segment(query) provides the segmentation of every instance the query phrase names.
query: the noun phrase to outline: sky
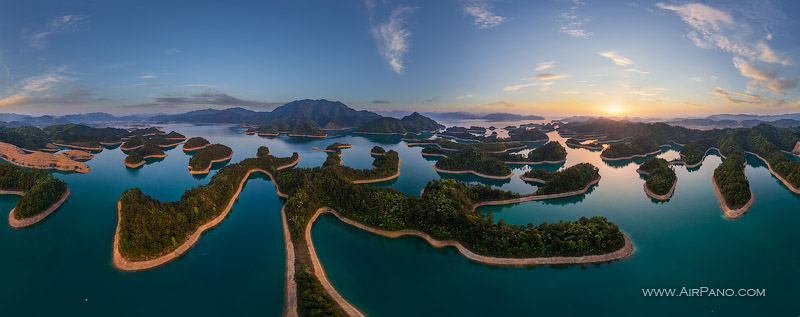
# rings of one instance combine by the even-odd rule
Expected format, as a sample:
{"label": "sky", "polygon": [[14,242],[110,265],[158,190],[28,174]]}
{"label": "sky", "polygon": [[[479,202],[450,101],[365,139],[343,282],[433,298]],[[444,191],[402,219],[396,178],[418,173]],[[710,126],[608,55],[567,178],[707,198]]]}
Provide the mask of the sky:
{"label": "sky", "polygon": [[340,101],[356,109],[381,110],[499,112],[548,115],[619,115],[645,117],[688,117],[719,113],[775,114],[800,112],[800,97],[797,91],[800,57],[800,1],[565,1],[475,0],[197,1],[3,0],[0,4],[0,112],[58,115],[89,112],[121,114],[186,112],[197,109],[237,107],[266,112],[289,101],[308,98]]}

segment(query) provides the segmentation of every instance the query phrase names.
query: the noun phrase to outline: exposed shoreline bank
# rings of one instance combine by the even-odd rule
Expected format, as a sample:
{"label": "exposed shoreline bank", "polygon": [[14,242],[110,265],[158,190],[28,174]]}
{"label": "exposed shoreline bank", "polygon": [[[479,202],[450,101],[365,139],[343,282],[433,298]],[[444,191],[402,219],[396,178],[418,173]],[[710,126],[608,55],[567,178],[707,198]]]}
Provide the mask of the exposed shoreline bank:
{"label": "exposed shoreline bank", "polygon": [[512,171],[510,174],[503,176],[493,176],[484,174],[474,171],[470,170],[466,170],[454,171],[439,169],[434,164],[433,169],[437,172],[438,172],[450,174],[463,174],[470,173],[480,177],[488,178],[493,179],[507,179],[512,177],[515,175]]}
{"label": "exposed shoreline bank", "polygon": [[190,169],[189,174],[207,174],[209,173],[211,168],[214,163],[223,162],[232,159],[234,152],[235,151],[231,151],[230,155],[224,158],[219,159],[215,160],[211,160],[206,168],[202,170],[198,170],[198,171],[193,170],[192,166],[188,165],[186,166]]}
{"label": "exposed shoreline bank", "polygon": [[89,173],[91,170],[87,164],[69,159],[66,155],[38,152],[26,153],[20,148],[12,144],[0,142],[0,159],[4,160],[14,165],[22,167],[37,169],[53,169],[68,172]]}
{"label": "exposed shoreline bank", "polygon": [[[773,169],[771,165],[767,160],[755,153],[751,152],[745,151],[745,153],[755,156],[764,162],[767,166],[771,174],[777,178],[791,191],[795,193],[800,194],[800,188],[794,186],[776,172]],[[800,144],[800,142],[797,143]]]}
{"label": "exposed shoreline bank", "polygon": [[[119,250],[119,234],[121,215],[121,201],[118,201],[118,220],[113,243],[113,256],[112,261],[115,267],[121,270],[128,271],[136,271],[150,269],[167,263],[179,257],[189,250],[199,239],[203,232],[215,226],[223,221],[230,211],[235,203],[245,183],[251,174],[256,172],[260,172],[269,176],[274,182],[275,180],[272,174],[262,169],[250,169],[241,181],[237,190],[231,198],[225,208],[218,216],[199,227],[191,234],[176,248],[170,252],[151,259],[139,261],[131,261],[122,256]],[[299,162],[299,157],[292,163],[275,168],[278,170],[294,166]],[[276,183],[275,186],[277,195],[285,198],[289,196],[280,192]]]}
{"label": "exposed shoreline bank", "polygon": [[750,190],[751,197],[749,201],[745,205],[741,207],[736,209],[732,209],[728,207],[727,202],[720,190],[712,174],[711,179],[716,194],[721,208],[724,215],[729,219],[738,219],[747,212],[752,205],[754,200],[754,196],[751,188]]}
{"label": "exposed shoreline bank", "polygon": [[[71,191],[68,187],[67,189],[60,199],[54,203],[45,210],[35,215],[26,218],[18,219],[14,216],[14,212],[15,208],[10,211],[8,217],[9,225],[13,228],[21,228],[33,225],[41,221],[47,217],[60,207],[66,200],[71,193]],[[12,191],[0,190],[0,194],[11,194],[15,195],[24,196],[25,193],[20,191]]]}
{"label": "exposed shoreline bank", "polygon": [[129,168],[137,168],[142,166],[147,163],[146,162],[145,160],[149,158],[165,158],[169,155],[165,154],[161,154],[163,155],[152,155],[144,156],[140,162],[132,164],[127,162],[128,161],[124,161],[125,166]]}
{"label": "exposed shoreline bank", "polygon": [[[371,179],[358,180],[352,181],[352,183],[357,184],[363,184],[381,182],[390,180],[398,178],[400,175],[400,165],[402,160],[398,158],[397,171],[395,174],[385,177],[381,178]],[[372,167],[374,168],[374,164]]]}
{"label": "exposed shoreline bank", "polygon": [[579,195],[584,194],[593,186],[599,183],[601,178],[599,175],[596,179],[586,185],[583,189],[569,192],[554,194],[541,195],[537,195],[536,193],[524,195],[522,197],[504,200],[486,201],[477,203],[473,205],[473,211],[480,207],[485,206],[498,205],[513,204],[532,201],[551,199],[560,198]]}

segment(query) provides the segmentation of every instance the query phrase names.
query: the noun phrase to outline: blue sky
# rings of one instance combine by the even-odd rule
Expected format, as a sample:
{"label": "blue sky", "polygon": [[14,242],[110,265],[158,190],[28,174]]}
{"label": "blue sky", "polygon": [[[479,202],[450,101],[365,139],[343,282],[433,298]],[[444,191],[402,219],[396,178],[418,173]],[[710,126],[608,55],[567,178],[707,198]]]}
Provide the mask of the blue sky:
{"label": "blue sky", "polygon": [[417,1],[348,0],[334,1],[261,1],[254,3],[231,1],[5,1],[0,4],[0,112],[59,114],[100,111],[120,114],[150,112],[180,112],[203,108],[241,107],[265,111],[289,101],[306,98],[338,100],[358,109],[537,113],[546,115],[617,114],[640,116],[684,116],[717,113],[797,113],[800,103],[796,89],[800,56],[797,19],[800,5],[789,1],[727,1],[709,2],[457,0]]}

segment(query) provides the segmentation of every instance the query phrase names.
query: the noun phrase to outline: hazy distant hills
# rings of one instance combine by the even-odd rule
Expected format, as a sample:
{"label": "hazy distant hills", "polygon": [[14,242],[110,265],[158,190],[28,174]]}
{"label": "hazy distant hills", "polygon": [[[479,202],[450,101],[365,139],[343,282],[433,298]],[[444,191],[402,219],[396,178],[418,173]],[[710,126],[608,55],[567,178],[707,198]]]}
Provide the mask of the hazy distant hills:
{"label": "hazy distant hills", "polygon": [[[487,114],[483,113],[453,112],[422,112],[419,114],[433,119],[443,121],[448,121],[467,120],[478,119],[495,122],[500,121],[537,120],[543,120],[543,117],[534,115],[523,115],[507,113],[491,113]],[[386,117],[401,118],[413,113],[410,111],[394,110],[392,111],[375,111],[376,113]]]}
{"label": "hazy distant hills", "polygon": [[75,123],[90,123],[114,121],[139,121],[144,120],[151,116],[147,114],[124,116],[115,116],[107,113],[99,112],[93,112],[95,113],[75,114],[60,116],[56,116],[46,115],[37,117],[33,116],[10,113],[0,113],[0,122],[4,122],[3,126],[7,126],[11,123],[18,125],[27,125],[44,126],[60,124]]}
{"label": "hazy distant hills", "polygon": [[[673,125],[696,129],[714,129],[735,128],[744,127],[749,128],[754,127],[761,123],[767,123],[774,126],[781,127],[795,127],[800,126],[800,113],[791,113],[793,114],[771,115],[724,114],[711,115],[701,118],[650,119],[645,119],[637,117],[617,117],[611,118],[617,120],[625,120],[633,122],[664,122]],[[561,119],[561,121],[570,122],[581,122],[600,117],[590,116],[572,116]]]}
{"label": "hazy distant hills", "polygon": [[347,106],[340,102],[324,100],[312,100],[306,99],[291,102],[277,108],[270,112],[258,112],[241,108],[230,108],[222,110],[210,109],[198,110],[180,114],[154,116],[148,120],[158,122],[220,123],[239,123],[259,125],[264,125],[286,121],[311,122],[322,128],[334,129],[360,126],[381,116],[375,113],[367,111],[358,111]]}

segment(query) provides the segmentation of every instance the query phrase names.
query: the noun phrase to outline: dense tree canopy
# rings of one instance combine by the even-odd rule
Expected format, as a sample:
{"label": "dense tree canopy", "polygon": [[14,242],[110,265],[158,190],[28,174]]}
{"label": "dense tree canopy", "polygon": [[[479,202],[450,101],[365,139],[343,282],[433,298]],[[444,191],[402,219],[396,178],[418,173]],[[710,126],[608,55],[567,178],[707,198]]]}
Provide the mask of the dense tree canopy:
{"label": "dense tree canopy", "polygon": [[230,147],[220,144],[213,144],[197,152],[189,161],[188,166],[190,166],[193,171],[197,171],[204,170],[210,167],[212,161],[216,161],[224,159],[232,155],[233,151]]}
{"label": "dense tree canopy", "polygon": [[24,196],[18,200],[14,210],[14,217],[18,219],[30,217],[40,213],[48,208],[62,197],[67,189],[66,183],[52,176],[52,174],[39,170],[22,168],[3,162],[0,165],[0,189],[7,190],[14,190],[26,192]]}
{"label": "dense tree canopy", "polygon": [[668,193],[677,179],[674,169],[670,166],[669,166],[667,161],[661,158],[650,158],[642,163],[639,168],[639,170],[647,173],[647,179],[645,184],[649,190],[658,195],[664,195]]}
{"label": "dense tree canopy", "polygon": [[504,164],[504,162],[496,158],[488,156],[485,152],[473,147],[468,147],[452,153],[436,162],[435,166],[440,169],[450,171],[473,171],[492,176],[505,176],[511,173],[510,168]]}
{"label": "dense tree canopy", "polygon": [[196,148],[204,146],[210,144],[210,142],[206,139],[202,137],[192,137],[185,142],[184,147],[186,149]]}
{"label": "dense tree canopy", "polygon": [[564,193],[581,190],[600,177],[598,168],[589,163],[580,163],[554,173],[544,169],[529,170],[522,177],[535,178],[545,181],[543,185],[538,188],[536,194],[540,195]]}

